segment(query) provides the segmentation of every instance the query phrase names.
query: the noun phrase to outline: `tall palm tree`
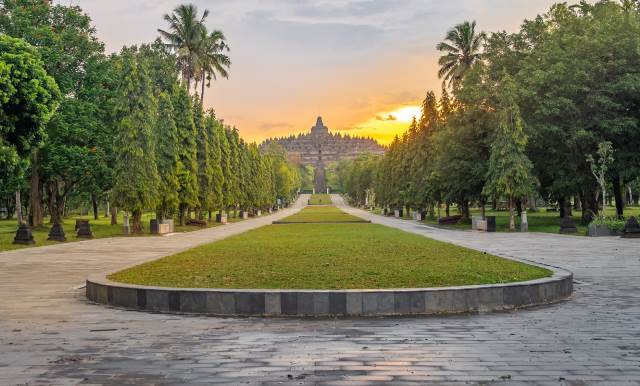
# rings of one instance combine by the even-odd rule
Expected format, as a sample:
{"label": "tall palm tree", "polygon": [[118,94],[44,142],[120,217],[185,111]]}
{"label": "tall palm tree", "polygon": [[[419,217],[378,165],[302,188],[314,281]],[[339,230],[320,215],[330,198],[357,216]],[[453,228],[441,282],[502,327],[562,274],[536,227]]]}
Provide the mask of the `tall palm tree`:
{"label": "tall palm tree", "polygon": [[204,24],[209,12],[206,8],[201,17],[198,16],[198,10],[196,6],[192,4],[187,5],[180,5],[175,8],[171,14],[165,14],[164,19],[169,25],[168,31],[157,29],[161,36],[166,42],[167,46],[171,48],[177,55],[178,62],[183,80],[189,89],[192,81],[196,74],[196,65],[199,61],[204,46],[202,40],[203,36],[206,36],[206,28]]}
{"label": "tall palm tree", "polygon": [[448,80],[450,86],[454,87],[458,85],[468,70],[477,62],[482,59],[481,47],[486,37],[485,32],[476,33],[476,22],[466,21],[457,25],[448,32],[444,41],[437,45],[436,50],[446,53],[438,59],[440,68],[438,72],[438,76],[443,79],[443,86],[445,86]]}
{"label": "tall palm tree", "polygon": [[196,72],[195,76],[196,82],[196,88],[199,81],[201,87],[200,98],[203,103],[205,87],[210,87],[211,79],[216,80],[219,75],[228,79],[228,71],[231,64],[230,58],[224,53],[230,50],[222,31],[215,30],[208,35],[205,34],[201,40],[201,53],[198,57],[198,61],[195,67]]}

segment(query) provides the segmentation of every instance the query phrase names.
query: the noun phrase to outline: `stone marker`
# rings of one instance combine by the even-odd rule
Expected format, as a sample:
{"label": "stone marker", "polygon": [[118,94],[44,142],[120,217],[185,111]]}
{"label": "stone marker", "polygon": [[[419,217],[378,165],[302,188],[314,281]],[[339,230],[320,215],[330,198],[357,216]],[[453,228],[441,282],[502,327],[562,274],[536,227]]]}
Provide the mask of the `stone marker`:
{"label": "stone marker", "polygon": [[492,232],[492,233],[497,231],[496,220],[496,216],[486,216],[486,232]]}
{"label": "stone marker", "polygon": [[123,222],[123,234],[125,235],[129,235],[130,231],[130,229],[129,218],[128,213],[125,212]]}
{"label": "stone marker", "polygon": [[159,221],[156,219],[151,219],[150,222],[150,233],[153,234],[159,234]]}
{"label": "stone marker", "polygon": [[93,234],[91,231],[90,224],[89,220],[80,220],[80,222],[77,222],[78,229],[77,230],[77,237],[80,238],[91,239],[93,238]]}
{"label": "stone marker", "polygon": [[245,220],[249,218],[249,213],[246,211],[240,211],[240,213],[239,214],[241,219]]}
{"label": "stone marker", "polygon": [[629,218],[629,219],[625,225],[625,229],[624,227],[622,238],[640,238],[640,225],[637,219],[633,216]]}
{"label": "stone marker", "polygon": [[521,232],[528,232],[528,220],[526,211],[522,211],[521,216]]}
{"label": "stone marker", "polygon": [[416,211],[414,217],[416,221],[423,221],[423,212],[419,211]]}
{"label": "stone marker", "polygon": [[13,244],[19,244],[28,245],[35,244],[34,238],[32,232],[30,228],[27,224],[24,223],[19,226],[14,239]]}
{"label": "stone marker", "polygon": [[[166,233],[174,233],[175,228],[173,219],[165,219],[161,221],[160,225],[166,225],[167,229]],[[162,228],[161,226],[160,228]]]}
{"label": "stone marker", "polygon": [[560,233],[564,234],[568,234],[577,233],[578,231],[574,221],[572,217],[570,216],[565,216],[562,220],[560,227]]}
{"label": "stone marker", "polygon": [[394,217],[397,218],[402,218],[403,216],[403,210],[401,209],[398,209],[394,210]]}
{"label": "stone marker", "polygon": [[228,220],[227,219],[227,215],[225,214],[217,213],[216,216],[216,222],[222,224],[226,224]]}
{"label": "stone marker", "polygon": [[56,222],[57,223],[54,223],[48,235],[48,239],[46,240],[51,240],[58,241],[62,242],[67,240],[66,237],[64,230],[61,224]]}

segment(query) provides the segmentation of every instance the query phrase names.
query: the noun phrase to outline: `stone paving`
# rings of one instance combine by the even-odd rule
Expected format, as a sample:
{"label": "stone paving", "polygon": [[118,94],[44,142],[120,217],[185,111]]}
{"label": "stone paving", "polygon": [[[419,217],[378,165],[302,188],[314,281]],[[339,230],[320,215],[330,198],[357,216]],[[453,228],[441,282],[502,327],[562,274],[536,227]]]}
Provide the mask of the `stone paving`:
{"label": "stone paving", "polygon": [[[85,276],[92,272],[114,269],[263,225],[286,213],[197,232],[161,238],[115,238],[0,253],[0,385],[355,385],[492,384],[541,384],[558,385],[610,384],[640,385],[640,241],[615,238],[596,239],[545,234],[491,234],[435,229],[408,221],[384,218],[351,208],[345,210],[379,223],[442,240],[506,256],[516,256],[571,269],[577,282],[573,299],[555,305],[503,313],[441,317],[317,320],[185,317],[110,309],[86,302],[81,288]],[[333,197],[340,207],[345,204],[337,197]]]}

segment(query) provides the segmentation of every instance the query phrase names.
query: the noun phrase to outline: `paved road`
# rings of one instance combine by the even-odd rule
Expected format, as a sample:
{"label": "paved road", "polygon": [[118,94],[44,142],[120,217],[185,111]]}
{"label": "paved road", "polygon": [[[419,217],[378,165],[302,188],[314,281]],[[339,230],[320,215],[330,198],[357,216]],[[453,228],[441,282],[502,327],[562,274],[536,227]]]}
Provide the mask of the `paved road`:
{"label": "paved road", "polygon": [[377,222],[419,234],[504,255],[516,256],[572,269],[578,281],[574,298],[559,304],[527,310],[491,314],[442,317],[326,320],[185,317],[108,309],[86,301],[79,287],[87,273],[115,268],[159,256],[265,224],[275,218],[254,220],[170,238],[109,239],[0,253],[0,384],[105,385],[213,385],[367,385],[372,384],[421,385],[427,382],[458,384],[480,383],[578,385],[595,383],[640,385],[640,240],[593,239],[543,234],[487,234],[433,229],[407,221],[379,217],[351,208],[344,209]]}

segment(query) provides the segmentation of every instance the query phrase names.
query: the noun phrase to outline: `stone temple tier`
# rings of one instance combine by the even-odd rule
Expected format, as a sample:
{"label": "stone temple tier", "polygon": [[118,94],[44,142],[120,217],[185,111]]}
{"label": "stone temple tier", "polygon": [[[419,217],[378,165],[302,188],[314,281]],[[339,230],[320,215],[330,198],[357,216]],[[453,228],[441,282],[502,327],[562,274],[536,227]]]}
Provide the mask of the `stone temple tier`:
{"label": "stone temple tier", "polygon": [[318,117],[315,126],[312,127],[309,133],[281,138],[269,139],[263,142],[262,146],[266,146],[272,143],[277,143],[283,147],[287,152],[292,160],[297,161],[304,165],[311,165],[316,168],[315,185],[316,192],[323,192],[326,188],[324,181],[324,170],[327,164],[338,161],[343,158],[352,159],[363,153],[383,154],[386,149],[371,138],[353,137],[346,135],[330,133],[328,128],[324,125],[321,117]]}

